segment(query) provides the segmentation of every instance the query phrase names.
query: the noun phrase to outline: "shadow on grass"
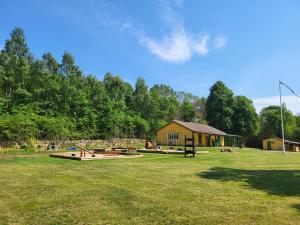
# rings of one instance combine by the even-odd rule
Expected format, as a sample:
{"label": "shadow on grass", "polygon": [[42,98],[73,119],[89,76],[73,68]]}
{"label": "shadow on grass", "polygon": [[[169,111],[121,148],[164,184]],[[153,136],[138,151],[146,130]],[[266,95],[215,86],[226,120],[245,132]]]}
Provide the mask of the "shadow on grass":
{"label": "shadow on grass", "polygon": [[293,207],[298,210],[300,211],[300,204],[295,204]]}
{"label": "shadow on grass", "polygon": [[[300,170],[248,170],[228,168],[216,167],[212,168],[208,171],[196,174],[201,178],[217,180],[226,182],[229,181],[245,182],[250,187],[264,191],[270,194],[282,196],[300,196]],[[295,208],[300,209],[300,205],[296,205]]]}

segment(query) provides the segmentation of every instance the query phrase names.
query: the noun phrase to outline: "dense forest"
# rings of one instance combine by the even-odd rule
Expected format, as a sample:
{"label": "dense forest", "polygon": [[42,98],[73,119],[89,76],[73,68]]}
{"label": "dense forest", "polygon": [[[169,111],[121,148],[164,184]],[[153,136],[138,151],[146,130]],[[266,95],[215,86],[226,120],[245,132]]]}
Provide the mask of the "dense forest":
{"label": "dense forest", "polygon": [[[73,57],[68,51],[63,54],[61,61],[57,61],[51,53],[46,53],[39,59],[33,56],[26,42],[23,30],[15,27],[0,53],[0,141],[25,141],[33,138],[38,139],[105,139],[114,137],[129,138],[139,138],[154,137],[156,130],[167,122],[173,119],[206,123],[229,133],[243,135],[250,145],[257,145],[262,137],[280,136],[280,112],[278,106],[271,106],[263,109],[258,116],[251,100],[243,96],[237,96],[220,81],[216,82],[210,89],[208,98],[196,96],[190,93],[175,91],[170,86],[163,84],[156,84],[149,88],[143,78],[138,78],[133,87],[118,76],[107,73],[101,81],[96,76],[83,74]],[[300,140],[300,117],[295,116],[285,107],[284,111],[286,136],[290,139]]]}

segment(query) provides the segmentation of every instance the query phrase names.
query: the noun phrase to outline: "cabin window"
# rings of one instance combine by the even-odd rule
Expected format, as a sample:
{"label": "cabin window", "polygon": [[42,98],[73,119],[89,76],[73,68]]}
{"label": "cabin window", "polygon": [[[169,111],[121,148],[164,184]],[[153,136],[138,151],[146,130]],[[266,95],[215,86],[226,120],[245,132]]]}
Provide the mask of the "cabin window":
{"label": "cabin window", "polygon": [[169,133],[169,140],[178,140],[179,136],[178,132],[171,132],[173,133]]}

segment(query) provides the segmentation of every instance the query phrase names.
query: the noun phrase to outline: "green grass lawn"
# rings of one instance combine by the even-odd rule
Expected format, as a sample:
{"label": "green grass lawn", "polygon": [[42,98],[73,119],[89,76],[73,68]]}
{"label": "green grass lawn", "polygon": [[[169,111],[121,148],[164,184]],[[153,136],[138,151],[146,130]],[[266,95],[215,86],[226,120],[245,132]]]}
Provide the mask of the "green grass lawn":
{"label": "green grass lawn", "polygon": [[123,224],[240,224],[300,224],[300,153],[292,153],[266,152],[248,149],[233,153],[223,153],[213,150],[206,154],[199,154],[194,158],[185,158],[181,155],[161,154],[144,154],[144,158],[91,161],[76,161],[49,157],[45,154],[27,154],[20,158],[17,154],[0,154],[0,224],[41,224]]}

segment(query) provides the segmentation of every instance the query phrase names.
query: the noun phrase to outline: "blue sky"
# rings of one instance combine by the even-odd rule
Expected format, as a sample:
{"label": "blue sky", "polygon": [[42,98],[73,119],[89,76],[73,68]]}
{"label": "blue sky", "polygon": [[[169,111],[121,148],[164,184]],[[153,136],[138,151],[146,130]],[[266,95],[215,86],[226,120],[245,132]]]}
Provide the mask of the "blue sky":
{"label": "blue sky", "polygon": [[[60,1],[56,0],[47,1],[31,0],[17,1],[11,0],[7,1],[2,0],[0,10],[0,49],[14,27],[18,26],[24,29],[29,46],[35,57],[39,57],[45,52],[52,52],[59,61],[65,50],[71,52],[84,73],[96,75],[100,80],[107,71],[119,76],[133,85],[138,76],[144,77],[150,86],[156,83],[163,83],[171,85],[174,89],[187,91],[200,96],[207,96],[211,85],[218,80],[222,80],[236,94],[245,95],[253,100],[258,110],[263,106],[270,104],[278,104],[278,79],[282,80],[291,86],[296,92],[300,93],[300,0],[255,0],[251,1],[241,0],[222,1],[216,0],[205,1],[199,0],[147,0],[143,1],[133,0],[71,0]],[[300,112],[300,100],[290,96],[290,91],[283,89],[284,100],[293,112]]]}

